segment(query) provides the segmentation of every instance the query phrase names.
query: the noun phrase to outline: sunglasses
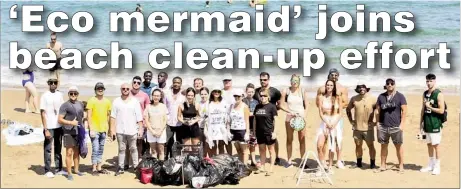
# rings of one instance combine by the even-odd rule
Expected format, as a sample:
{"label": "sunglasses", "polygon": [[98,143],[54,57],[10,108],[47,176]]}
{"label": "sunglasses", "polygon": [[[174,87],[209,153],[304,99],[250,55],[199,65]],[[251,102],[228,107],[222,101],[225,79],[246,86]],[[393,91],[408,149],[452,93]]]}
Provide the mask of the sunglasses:
{"label": "sunglasses", "polygon": [[266,95],[260,95],[261,99],[263,97],[269,97]]}
{"label": "sunglasses", "polygon": [[236,98],[240,97],[242,96],[234,95],[232,96]]}
{"label": "sunglasses", "polygon": [[387,82],[386,85],[390,85],[392,86],[396,83],[392,82]]}
{"label": "sunglasses", "polygon": [[98,88],[95,90],[102,90],[102,91],[106,89],[104,88],[100,87],[102,88]]}
{"label": "sunglasses", "polygon": [[127,91],[131,88],[120,88],[122,89],[120,90]]}
{"label": "sunglasses", "polygon": [[69,92],[69,95],[72,96],[78,96],[79,93],[77,92]]}
{"label": "sunglasses", "polygon": [[268,81],[268,79],[260,79],[260,81]]}
{"label": "sunglasses", "polygon": [[142,83],[139,81],[133,81],[133,84],[137,84],[140,85]]}
{"label": "sunglasses", "polygon": [[48,85],[57,85],[58,83],[58,81],[48,81]]}

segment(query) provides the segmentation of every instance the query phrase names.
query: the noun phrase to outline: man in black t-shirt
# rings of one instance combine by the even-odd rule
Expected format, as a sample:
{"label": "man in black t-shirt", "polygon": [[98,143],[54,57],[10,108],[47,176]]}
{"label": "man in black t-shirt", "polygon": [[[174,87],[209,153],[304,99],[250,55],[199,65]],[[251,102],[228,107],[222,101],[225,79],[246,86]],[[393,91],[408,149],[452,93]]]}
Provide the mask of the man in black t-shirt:
{"label": "man in black t-shirt", "polygon": [[[265,72],[261,72],[260,75],[260,81],[261,87],[255,89],[255,95],[252,97],[259,102],[260,102],[260,93],[261,89],[269,89],[270,103],[274,104],[277,108],[277,110],[279,109],[281,96],[281,92],[277,89],[273,87],[270,87],[269,83],[270,81],[270,77],[269,73]],[[279,149],[278,140],[276,140],[275,145],[276,156],[275,165],[281,165],[281,161],[279,157]]]}

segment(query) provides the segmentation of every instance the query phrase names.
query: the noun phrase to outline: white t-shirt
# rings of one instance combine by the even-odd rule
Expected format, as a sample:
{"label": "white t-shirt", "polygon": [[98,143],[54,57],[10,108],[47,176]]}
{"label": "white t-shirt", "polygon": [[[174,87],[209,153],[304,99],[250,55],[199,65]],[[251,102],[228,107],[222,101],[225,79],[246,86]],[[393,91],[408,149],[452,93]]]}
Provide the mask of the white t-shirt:
{"label": "white t-shirt", "polygon": [[116,129],[116,133],[130,135],[134,135],[138,133],[138,127],[137,122],[143,121],[143,114],[142,116],[141,106],[138,100],[134,97],[130,97],[124,101],[118,96],[113,102],[111,113],[111,117],[115,119]]}
{"label": "white t-shirt", "polygon": [[[233,97],[233,93],[232,89],[228,90],[227,91],[223,89],[222,91],[221,89],[223,100],[224,101],[225,101],[229,106],[235,104],[235,98]],[[230,109],[229,110],[230,112]]]}
{"label": "white t-shirt", "polygon": [[167,108],[169,113],[168,116],[167,125],[173,127],[182,125],[182,123],[178,121],[177,117],[178,113],[178,109],[180,105],[186,101],[186,100],[185,96],[180,93],[182,92],[178,92],[176,95],[176,100],[174,97],[172,90],[167,90],[162,92],[164,92],[164,104],[165,104]]}
{"label": "white t-shirt", "polygon": [[55,129],[61,127],[58,123],[58,118],[59,110],[60,106],[64,103],[62,92],[56,91],[53,93],[49,91],[46,91],[46,92],[42,94],[40,101],[40,109],[45,111],[46,125],[47,123],[46,128],[49,129]]}
{"label": "white t-shirt", "polygon": [[208,123],[208,134],[207,136],[212,140],[228,140],[226,139],[227,133],[226,124],[228,123],[229,119],[229,106],[224,100],[219,103],[210,102],[208,106],[208,112],[207,110],[208,119],[207,117]]}

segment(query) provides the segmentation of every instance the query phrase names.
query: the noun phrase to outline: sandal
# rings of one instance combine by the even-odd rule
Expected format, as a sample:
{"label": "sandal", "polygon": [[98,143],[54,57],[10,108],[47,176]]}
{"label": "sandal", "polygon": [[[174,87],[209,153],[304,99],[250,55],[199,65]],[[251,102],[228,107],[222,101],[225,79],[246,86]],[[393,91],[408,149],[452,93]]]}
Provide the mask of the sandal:
{"label": "sandal", "polygon": [[92,176],[99,176],[99,171],[94,170],[93,172],[92,170]]}
{"label": "sandal", "polygon": [[272,172],[266,172],[265,176],[270,176],[275,173],[271,171]]}
{"label": "sandal", "polygon": [[109,174],[109,173],[106,169],[103,169],[96,171],[101,174]]}

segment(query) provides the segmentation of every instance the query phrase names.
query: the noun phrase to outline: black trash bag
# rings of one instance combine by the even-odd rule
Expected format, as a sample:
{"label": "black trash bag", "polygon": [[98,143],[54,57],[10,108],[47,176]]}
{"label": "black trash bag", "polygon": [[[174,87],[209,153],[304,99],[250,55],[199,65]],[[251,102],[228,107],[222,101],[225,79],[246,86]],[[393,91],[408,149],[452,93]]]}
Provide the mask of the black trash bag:
{"label": "black trash bag", "polygon": [[248,166],[247,166],[237,158],[231,156],[227,154],[221,154],[212,158],[215,163],[216,167],[220,170],[224,179],[222,184],[238,184],[240,179],[247,176],[251,174],[251,171]]}
{"label": "black trash bag", "polygon": [[154,168],[154,166],[159,160],[155,159],[157,158],[151,157],[143,157],[143,158],[139,164],[138,165],[137,169],[139,170],[141,168]]}
{"label": "black trash bag", "polygon": [[238,161],[238,158],[236,162],[235,160],[231,166],[232,167],[234,167],[237,172],[237,176],[240,180],[241,179],[248,176],[252,173],[252,170],[249,168],[250,167],[239,160]]}
{"label": "black trash bag", "polygon": [[164,162],[163,167],[163,172],[160,173],[163,179],[164,179],[165,185],[178,185],[182,183],[181,177],[182,173],[181,168],[182,168],[182,164],[184,160],[184,157],[180,156],[176,156],[178,157],[168,159],[168,160]]}
{"label": "black trash bag", "polygon": [[200,158],[196,156],[190,155],[188,155],[184,160],[183,166],[184,182],[186,183],[190,183],[191,179],[196,175],[199,173],[202,168],[202,163]]}
{"label": "black trash bag", "polygon": [[204,163],[203,162],[202,167],[198,173],[193,177],[189,181],[189,187],[194,188],[193,183],[193,178],[198,178],[200,177],[205,178],[203,183],[200,183],[201,186],[199,187],[203,188],[212,187],[223,183],[224,178],[218,167],[209,163]]}

